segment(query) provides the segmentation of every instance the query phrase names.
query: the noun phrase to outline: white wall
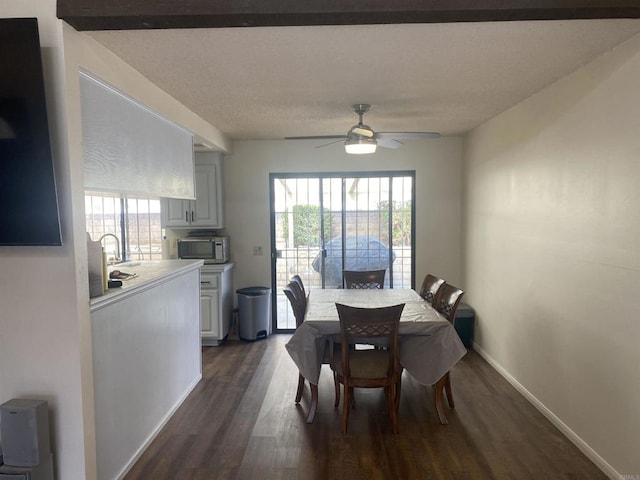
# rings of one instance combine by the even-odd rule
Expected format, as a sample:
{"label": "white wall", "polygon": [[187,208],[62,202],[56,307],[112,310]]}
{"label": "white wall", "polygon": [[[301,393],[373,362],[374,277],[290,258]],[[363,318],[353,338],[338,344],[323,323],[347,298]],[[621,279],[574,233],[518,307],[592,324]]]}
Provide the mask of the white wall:
{"label": "white wall", "polygon": [[90,436],[86,445],[84,431],[92,431],[92,421],[85,422],[83,415],[83,395],[81,338],[83,334],[78,321],[78,300],[76,286],[76,260],[74,248],[70,163],[64,139],[67,133],[63,76],[64,60],[61,23],[55,19],[55,1],[30,0],[26,1],[0,0],[0,17],[38,17],[43,58],[48,112],[61,217],[63,247],[0,247],[0,329],[0,403],[15,397],[41,398],[49,402],[54,456],[57,478],[92,478],[91,458],[85,459],[85,451],[92,446]]}
{"label": "white wall", "polygon": [[638,130],[640,115],[640,36],[636,37],[473,131],[465,142],[465,279],[466,299],[477,311],[476,345],[577,442],[613,479],[618,474],[640,474],[640,414],[640,377],[638,373],[640,328],[640,141]]}
{"label": "white wall", "polygon": [[[344,172],[410,170],[416,170],[416,282],[419,287],[426,273],[432,272],[459,284],[461,279],[460,240],[461,216],[460,184],[461,168],[461,138],[441,138],[431,140],[409,141],[398,150],[380,149],[374,154],[361,156],[345,154],[343,146],[339,144],[316,149],[313,141],[238,141],[233,144],[233,154],[225,157],[224,164],[225,199],[227,232],[230,236],[232,260],[236,262],[234,273],[235,289],[255,285],[270,286],[270,269],[269,174],[293,172]],[[253,256],[253,246],[263,246],[264,256]]]}

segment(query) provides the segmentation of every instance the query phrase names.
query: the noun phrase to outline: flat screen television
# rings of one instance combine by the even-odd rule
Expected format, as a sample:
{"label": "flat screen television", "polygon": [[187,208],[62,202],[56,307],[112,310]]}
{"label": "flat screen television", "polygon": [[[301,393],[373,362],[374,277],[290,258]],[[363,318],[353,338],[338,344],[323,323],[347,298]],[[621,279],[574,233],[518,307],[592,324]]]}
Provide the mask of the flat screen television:
{"label": "flat screen television", "polygon": [[53,161],[48,126],[42,63],[37,18],[17,18],[13,19],[0,19],[0,99],[0,213],[0,245],[62,245]]}

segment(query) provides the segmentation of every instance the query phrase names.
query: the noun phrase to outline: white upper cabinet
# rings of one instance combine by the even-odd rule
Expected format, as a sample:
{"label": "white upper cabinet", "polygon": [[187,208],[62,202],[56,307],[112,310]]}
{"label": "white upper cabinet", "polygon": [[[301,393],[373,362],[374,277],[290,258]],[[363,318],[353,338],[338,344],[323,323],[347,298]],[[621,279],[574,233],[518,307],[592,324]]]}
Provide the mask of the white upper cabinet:
{"label": "white upper cabinet", "polygon": [[195,177],[196,197],[195,201],[175,199],[162,199],[161,208],[162,225],[164,228],[219,229],[224,228],[224,215],[222,173],[222,155],[216,152],[206,153],[196,152],[195,157]]}
{"label": "white upper cabinet", "polygon": [[162,227],[188,227],[191,223],[191,217],[192,211],[191,206],[192,202],[188,200],[172,199],[161,199],[161,223]]}

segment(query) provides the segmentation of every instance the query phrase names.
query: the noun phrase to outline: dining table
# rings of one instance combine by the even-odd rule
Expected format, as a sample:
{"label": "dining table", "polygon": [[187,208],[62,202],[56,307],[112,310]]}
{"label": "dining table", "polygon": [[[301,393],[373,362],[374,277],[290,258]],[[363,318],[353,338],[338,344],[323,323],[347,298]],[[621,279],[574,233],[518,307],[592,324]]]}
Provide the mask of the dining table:
{"label": "dining table", "polygon": [[[309,382],[311,391],[311,400],[306,419],[307,424],[313,422],[317,411],[318,387],[322,365],[328,357],[328,339],[340,333],[340,323],[335,303],[364,308],[377,308],[401,304],[405,304],[400,320],[399,329],[399,360],[404,370],[423,385],[435,385],[435,405],[441,423],[446,424],[447,420],[441,401],[443,388],[449,385],[449,371],[466,353],[466,349],[451,323],[441,315],[413,289],[313,289],[309,292],[304,322],[298,327],[286,345],[286,349],[298,368],[301,375]],[[449,406],[453,406],[453,400],[448,391]]]}

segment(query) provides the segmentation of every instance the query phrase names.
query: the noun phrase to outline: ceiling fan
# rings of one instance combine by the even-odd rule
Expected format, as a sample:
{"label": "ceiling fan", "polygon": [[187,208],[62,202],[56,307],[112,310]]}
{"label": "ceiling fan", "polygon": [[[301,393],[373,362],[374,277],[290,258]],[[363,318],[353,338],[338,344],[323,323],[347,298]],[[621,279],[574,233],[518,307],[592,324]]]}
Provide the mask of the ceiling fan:
{"label": "ceiling fan", "polygon": [[344,140],[346,152],[352,154],[363,154],[375,152],[377,146],[388,148],[399,148],[403,143],[399,140],[410,139],[439,138],[440,134],[436,132],[374,132],[370,126],[363,124],[363,116],[370,108],[370,104],[353,104],[352,108],[359,118],[358,124],[354,126],[344,135],[308,136],[285,137],[286,140],[334,139],[338,140],[315,147],[318,148],[334,144]]}

